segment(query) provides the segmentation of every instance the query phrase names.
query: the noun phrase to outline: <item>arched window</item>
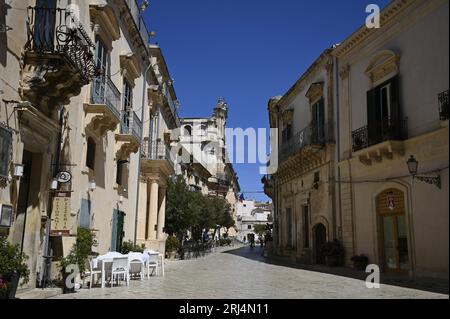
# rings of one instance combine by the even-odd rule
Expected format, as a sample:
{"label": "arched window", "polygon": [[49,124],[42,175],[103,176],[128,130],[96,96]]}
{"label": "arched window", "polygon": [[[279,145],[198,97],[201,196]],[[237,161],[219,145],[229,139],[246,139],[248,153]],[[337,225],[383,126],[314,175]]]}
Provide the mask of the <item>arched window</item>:
{"label": "arched window", "polygon": [[89,137],[87,141],[87,145],[86,162],[86,166],[91,169],[94,170],[95,166],[95,160],[96,144],[93,138]]}
{"label": "arched window", "polygon": [[184,128],[187,135],[190,136],[192,135],[192,127],[190,125],[186,125]]}

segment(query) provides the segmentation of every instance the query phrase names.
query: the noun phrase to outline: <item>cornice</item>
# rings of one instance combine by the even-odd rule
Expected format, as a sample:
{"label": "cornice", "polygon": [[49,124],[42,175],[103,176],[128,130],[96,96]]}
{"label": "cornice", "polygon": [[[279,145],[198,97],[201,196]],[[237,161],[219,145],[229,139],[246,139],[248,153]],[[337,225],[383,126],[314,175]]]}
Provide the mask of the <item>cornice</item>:
{"label": "cornice", "polygon": [[382,30],[385,26],[391,22],[400,14],[407,8],[419,0],[394,0],[391,4],[384,9],[380,14],[380,19],[381,29],[370,29],[365,26],[363,26],[349,37],[342,43],[333,51],[333,56],[341,57],[350,52],[352,49],[360,44],[372,35]]}

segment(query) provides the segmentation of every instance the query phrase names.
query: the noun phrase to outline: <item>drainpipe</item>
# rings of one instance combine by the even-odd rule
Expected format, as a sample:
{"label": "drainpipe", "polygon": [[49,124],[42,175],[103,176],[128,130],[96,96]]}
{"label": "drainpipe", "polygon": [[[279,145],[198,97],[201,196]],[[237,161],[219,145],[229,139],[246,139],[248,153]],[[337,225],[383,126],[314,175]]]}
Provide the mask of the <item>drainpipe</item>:
{"label": "drainpipe", "polygon": [[150,59],[149,64],[144,73],[143,88],[142,96],[141,113],[141,120],[143,124],[141,131],[141,141],[138,152],[138,169],[137,184],[137,188],[135,214],[135,223],[134,240],[134,244],[137,245],[137,231],[138,221],[139,205],[140,191],[141,157],[142,146],[144,142],[144,126],[145,120],[144,122],[145,110],[145,99],[147,83],[147,74],[152,66]]}

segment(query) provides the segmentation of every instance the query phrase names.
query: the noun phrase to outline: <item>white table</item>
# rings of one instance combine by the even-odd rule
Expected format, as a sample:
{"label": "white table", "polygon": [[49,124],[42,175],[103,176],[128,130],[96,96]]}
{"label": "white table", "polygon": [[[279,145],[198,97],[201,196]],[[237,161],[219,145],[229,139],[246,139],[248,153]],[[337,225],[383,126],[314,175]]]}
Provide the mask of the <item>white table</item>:
{"label": "white table", "polygon": [[[105,263],[112,263],[114,258],[124,257],[128,257],[129,261],[136,260],[140,260],[145,263],[149,261],[149,257],[148,253],[140,253],[132,252],[126,255],[116,252],[110,252],[106,254],[99,256],[93,260],[93,268],[97,268],[98,262],[101,261],[102,263],[102,280],[101,287],[104,288],[105,286],[106,276]],[[153,253],[158,254],[160,253],[154,252],[150,252]]]}

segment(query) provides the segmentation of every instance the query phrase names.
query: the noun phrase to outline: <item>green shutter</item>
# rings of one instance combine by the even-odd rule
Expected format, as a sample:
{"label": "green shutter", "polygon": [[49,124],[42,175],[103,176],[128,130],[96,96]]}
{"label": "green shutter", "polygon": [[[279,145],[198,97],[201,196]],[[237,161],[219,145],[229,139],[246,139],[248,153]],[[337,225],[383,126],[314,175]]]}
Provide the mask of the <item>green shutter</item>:
{"label": "green shutter", "polygon": [[118,219],[118,215],[119,215],[117,210],[115,210],[113,211],[112,224],[111,245],[111,251],[117,251],[117,236],[118,228],[117,230]]}

